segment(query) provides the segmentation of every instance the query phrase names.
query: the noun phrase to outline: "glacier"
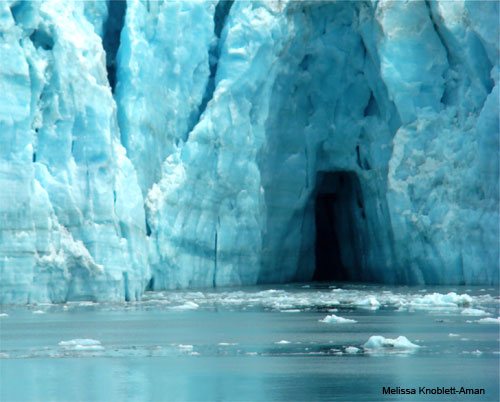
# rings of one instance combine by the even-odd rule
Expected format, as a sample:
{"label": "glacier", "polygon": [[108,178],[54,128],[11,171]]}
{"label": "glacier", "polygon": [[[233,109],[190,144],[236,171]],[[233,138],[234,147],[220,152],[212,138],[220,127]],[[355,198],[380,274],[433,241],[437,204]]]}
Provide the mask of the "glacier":
{"label": "glacier", "polygon": [[499,284],[499,6],[497,2],[456,0],[406,1],[85,1],[67,2],[1,1],[0,11],[0,303],[9,304],[82,300],[107,301],[139,300],[145,290],[241,285],[322,279],[411,284]]}

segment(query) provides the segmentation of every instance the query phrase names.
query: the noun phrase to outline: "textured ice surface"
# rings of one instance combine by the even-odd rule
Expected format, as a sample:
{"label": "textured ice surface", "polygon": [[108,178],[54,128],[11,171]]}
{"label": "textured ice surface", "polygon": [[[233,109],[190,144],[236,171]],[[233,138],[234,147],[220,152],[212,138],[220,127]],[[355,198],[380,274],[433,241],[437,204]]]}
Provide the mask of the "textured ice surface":
{"label": "textured ice surface", "polygon": [[91,339],[75,339],[71,340],[58,342],[59,346],[69,350],[80,351],[90,351],[103,350],[103,348],[100,341]]}
{"label": "textured ice surface", "polygon": [[495,318],[487,317],[488,318],[483,318],[478,320],[477,322],[481,324],[500,324],[500,317]]}
{"label": "textured ice surface", "polygon": [[394,339],[387,338],[377,335],[375,335],[370,337],[366,343],[362,346],[366,349],[379,349],[384,348],[407,349],[413,349],[421,347],[411,342],[404,336],[399,336]]}
{"label": "textured ice surface", "polygon": [[352,319],[348,319],[332,314],[333,315],[328,315],[319,321],[323,323],[332,324],[337,324],[352,323],[356,323],[357,321]]}
{"label": "textured ice surface", "polygon": [[325,229],[334,235],[324,250],[337,249],[337,279],[422,284],[498,284],[499,278],[499,122],[499,65],[498,1],[363,2],[330,1],[142,2],[0,2],[0,303],[85,300],[137,300],[145,290],[311,280],[315,269],[316,213]]}

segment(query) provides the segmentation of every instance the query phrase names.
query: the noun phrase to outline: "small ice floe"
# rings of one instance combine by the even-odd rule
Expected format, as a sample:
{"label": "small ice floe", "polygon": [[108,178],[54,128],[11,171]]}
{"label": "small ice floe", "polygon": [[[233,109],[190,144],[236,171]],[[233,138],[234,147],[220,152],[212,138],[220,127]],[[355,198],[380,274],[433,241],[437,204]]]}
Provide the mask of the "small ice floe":
{"label": "small ice floe", "polygon": [[31,313],[35,314],[45,314],[46,312],[42,310],[36,310]]}
{"label": "small ice floe", "polygon": [[0,358],[8,358],[11,356],[7,353],[0,352]]}
{"label": "small ice floe", "polygon": [[289,313],[297,313],[301,311],[300,309],[283,309],[285,310],[280,310],[280,312]]}
{"label": "small ice floe", "polygon": [[422,297],[417,297],[412,300],[411,303],[412,306],[418,308],[446,307],[466,306],[472,304],[472,297],[467,294],[458,295],[454,292],[451,292],[445,295],[438,293],[427,294]]}
{"label": "small ice floe", "polygon": [[277,344],[289,344],[292,342],[285,340],[281,340],[277,342],[274,343]]}
{"label": "small ice floe", "polygon": [[231,346],[238,345],[238,343],[233,343],[221,342],[217,344],[220,346]]}
{"label": "small ice floe", "polygon": [[473,351],[462,351],[461,354],[469,354],[476,355],[478,356],[482,354],[483,352],[477,349]]}
{"label": "small ice floe", "polygon": [[192,351],[193,349],[193,345],[185,344],[187,345],[183,344],[179,344],[178,347],[180,350],[187,351]]}
{"label": "small ice floe", "polygon": [[4,317],[8,317],[9,315],[6,313],[0,313],[0,318]]}
{"label": "small ice floe", "polygon": [[464,308],[461,312],[462,315],[474,316],[478,316],[491,315],[485,311],[480,309],[468,308]]}
{"label": "small ice floe", "polygon": [[199,308],[199,305],[196,303],[189,301],[188,301],[182,305],[169,307],[171,308],[169,309],[181,311],[190,310],[194,310]]}
{"label": "small ice floe", "polygon": [[356,323],[357,321],[352,319],[348,319],[332,314],[333,315],[328,315],[324,318],[321,320],[319,320],[319,322],[331,324],[335,324],[352,323]]}
{"label": "small ice floe", "polygon": [[488,318],[483,318],[476,321],[477,322],[481,324],[500,324],[500,317],[495,318],[487,317]]}
{"label": "small ice floe", "polygon": [[451,337],[458,337],[461,335],[453,333],[449,333],[448,336]]}
{"label": "small ice floe", "polygon": [[338,312],[338,309],[334,308],[326,310],[329,312]]}
{"label": "small ice floe", "polygon": [[371,296],[354,302],[353,303],[354,305],[365,308],[372,309],[377,309],[379,308],[381,304],[375,297]]}
{"label": "small ice floe", "polygon": [[361,351],[360,350],[360,349],[356,347],[352,346],[351,346],[344,348],[344,352],[350,354],[355,354]]}
{"label": "small ice floe", "polygon": [[91,351],[102,350],[104,349],[100,341],[92,339],[74,339],[72,340],[59,342],[58,344],[66,349],[72,350]]}
{"label": "small ice floe", "polygon": [[83,301],[78,303],[78,306],[82,307],[95,306],[99,304],[91,301]]}
{"label": "small ice floe", "polygon": [[370,337],[366,343],[362,346],[366,349],[380,349],[384,348],[407,349],[413,349],[420,348],[420,346],[415,344],[411,342],[404,336],[400,336],[394,339],[387,338],[377,335],[375,335]]}

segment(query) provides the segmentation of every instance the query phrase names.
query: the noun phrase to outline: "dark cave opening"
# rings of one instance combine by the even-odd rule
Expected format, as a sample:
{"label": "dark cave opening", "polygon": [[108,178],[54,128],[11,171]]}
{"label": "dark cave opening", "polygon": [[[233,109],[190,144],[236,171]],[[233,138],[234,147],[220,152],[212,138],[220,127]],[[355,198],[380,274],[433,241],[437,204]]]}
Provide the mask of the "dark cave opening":
{"label": "dark cave opening", "polygon": [[366,219],[365,214],[359,179],[354,172],[341,171],[337,172],[318,172],[315,199],[315,223],[316,231],[315,254],[316,263],[313,281],[351,281],[358,280],[362,268],[363,254],[363,243],[362,228]]}

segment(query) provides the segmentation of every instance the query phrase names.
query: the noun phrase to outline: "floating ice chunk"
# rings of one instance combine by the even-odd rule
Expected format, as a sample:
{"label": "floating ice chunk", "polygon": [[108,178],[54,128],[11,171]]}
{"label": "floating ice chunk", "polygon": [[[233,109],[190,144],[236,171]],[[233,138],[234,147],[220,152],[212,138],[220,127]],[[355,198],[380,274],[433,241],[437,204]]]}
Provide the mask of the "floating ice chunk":
{"label": "floating ice chunk", "polygon": [[410,304],[415,307],[432,307],[436,306],[447,307],[453,307],[470,305],[472,302],[472,298],[467,294],[458,295],[454,292],[451,292],[445,295],[438,293],[427,294],[422,297],[418,297],[412,300]]}
{"label": "floating ice chunk", "polygon": [[321,320],[319,320],[319,322],[333,324],[352,323],[356,323],[357,321],[352,319],[348,319],[332,314],[333,315],[328,315],[324,318]]}
{"label": "floating ice chunk", "polygon": [[179,349],[187,351],[192,351],[193,349],[193,345],[187,345],[189,344],[183,345],[185,344],[179,344],[178,347]]}
{"label": "floating ice chunk", "polygon": [[179,311],[188,310],[194,310],[199,308],[199,305],[196,303],[189,301],[188,301],[182,305],[169,307],[173,310],[181,310]]}
{"label": "floating ice chunk", "polygon": [[477,316],[490,315],[490,314],[483,310],[471,308],[466,308],[462,310],[461,314],[464,315]]}
{"label": "floating ice chunk", "polygon": [[288,313],[297,313],[301,311],[300,309],[287,309],[285,310],[280,310],[281,312]]}
{"label": "floating ice chunk", "polygon": [[481,324],[500,324],[500,317],[495,318],[487,317],[488,318],[483,318],[478,320],[477,322]]}
{"label": "floating ice chunk", "polygon": [[360,352],[360,349],[356,347],[350,346],[348,347],[346,347],[344,351],[349,354],[354,354]]}
{"label": "floating ice chunk", "polygon": [[375,297],[371,296],[357,301],[356,300],[353,304],[357,306],[370,308],[371,309],[375,309],[379,308],[381,304]]}
{"label": "floating ice chunk", "polygon": [[285,340],[280,340],[279,342],[275,342],[275,344],[289,344],[292,342]]}
{"label": "floating ice chunk", "polygon": [[471,354],[480,355],[484,352],[481,352],[481,351],[477,349],[472,352],[471,353]]}
{"label": "floating ice chunk", "polygon": [[401,349],[413,349],[418,348],[421,346],[411,343],[405,336],[400,336],[394,339],[386,338],[382,336],[374,335],[369,338],[369,340],[362,346],[366,349],[394,348]]}
{"label": "floating ice chunk", "polygon": [[47,312],[40,310],[36,310],[31,313],[35,314],[44,314]]}
{"label": "floating ice chunk", "polygon": [[451,337],[456,337],[461,336],[459,334],[451,333],[449,333],[448,336]]}
{"label": "floating ice chunk", "polygon": [[223,346],[229,346],[238,345],[238,343],[233,343],[222,342],[218,343],[218,345]]}
{"label": "floating ice chunk", "polygon": [[59,342],[59,346],[61,346],[67,349],[76,350],[100,350],[104,349],[100,341],[92,339],[74,339],[72,340]]}
{"label": "floating ice chunk", "polygon": [[0,318],[3,317],[7,317],[10,316],[6,313],[0,313]]}

